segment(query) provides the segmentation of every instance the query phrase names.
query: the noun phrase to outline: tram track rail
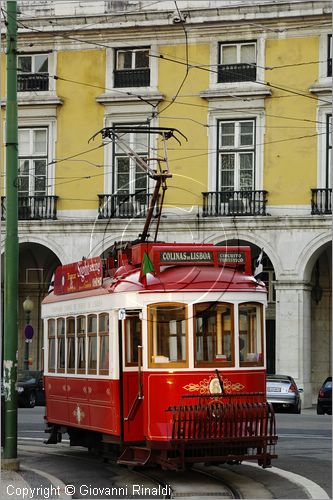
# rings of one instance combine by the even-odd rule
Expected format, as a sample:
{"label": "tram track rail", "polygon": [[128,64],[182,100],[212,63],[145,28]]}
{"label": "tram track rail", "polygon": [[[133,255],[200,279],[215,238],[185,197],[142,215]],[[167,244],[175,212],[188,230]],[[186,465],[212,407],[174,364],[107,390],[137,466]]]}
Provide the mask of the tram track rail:
{"label": "tram track rail", "polygon": [[[231,483],[223,479],[223,472],[221,469],[221,474],[211,473],[209,469],[204,466],[195,465],[192,469],[181,472],[169,471],[171,470],[164,471],[157,468],[150,468],[141,470],[135,467],[120,466],[109,460],[104,466],[116,475],[114,485],[120,487],[125,483],[131,486],[131,491],[137,492],[137,495],[130,495],[129,498],[145,498],[149,496],[156,499],[161,498],[165,499],[182,498],[204,498],[237,499],[243,497]],[[68,448],[65,444],[62,449],[58,444],[53,447],[47,446],[42,452],[52,456],[71,458],[88,464],[98,459],[98,455],[87,455],[86,449],[80,457],[80,450],[76,449],[75,450]],[[40,440],[32,439],[25,439],[23,440],[19,438],[19,448],[21,453],[25,455],[34,456],[40,455],[42,443]],[[147,492],[147,496],[143,495]]]}

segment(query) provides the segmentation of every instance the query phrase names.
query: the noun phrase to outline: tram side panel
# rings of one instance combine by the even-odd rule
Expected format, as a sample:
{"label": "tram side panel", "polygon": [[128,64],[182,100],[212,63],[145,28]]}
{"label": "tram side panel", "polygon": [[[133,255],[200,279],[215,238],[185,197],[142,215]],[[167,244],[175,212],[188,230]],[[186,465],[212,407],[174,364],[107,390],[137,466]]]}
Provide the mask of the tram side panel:
{"label": "tram side panel", "polygon": [[46,375],[44,380],[46,396],[46,418],[49,424],[60,424],[64,426],[86,429],[92,431],[101,432],[115,436],[119,439],[120,431],[119,380],[66,377],[62,377]]}

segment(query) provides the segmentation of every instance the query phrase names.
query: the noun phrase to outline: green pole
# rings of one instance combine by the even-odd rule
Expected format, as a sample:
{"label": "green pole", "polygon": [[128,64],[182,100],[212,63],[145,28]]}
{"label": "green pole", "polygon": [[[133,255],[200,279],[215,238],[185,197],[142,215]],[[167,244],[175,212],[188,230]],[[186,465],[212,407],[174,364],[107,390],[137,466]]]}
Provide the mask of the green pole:
{"label": "green pole", "polygon": [[7,0],[7,88],[6,117],[6,223],[4,285],[5,302],[4,307],[4,348],[3,375],[5,394],[5,405],[3,458],[12,460],[17,458],[17,393],[16,389],[17,371],[18,327],[18,185],[18,134],[17,111],[17,9],[16,0]]}

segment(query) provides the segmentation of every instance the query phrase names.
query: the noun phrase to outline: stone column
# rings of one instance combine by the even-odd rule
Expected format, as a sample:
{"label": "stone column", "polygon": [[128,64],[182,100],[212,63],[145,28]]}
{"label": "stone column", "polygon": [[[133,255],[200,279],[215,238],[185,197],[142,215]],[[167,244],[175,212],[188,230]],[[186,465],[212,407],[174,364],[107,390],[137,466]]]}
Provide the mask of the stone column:
{"label": "stone column", "polygon": [[312,407],[311,359],[311,285],[302,281],[280,280],[275,283],[276,297],[276,373],[291,375],[295,380],[298,386],[304,389],[302,397],[302,407]]}

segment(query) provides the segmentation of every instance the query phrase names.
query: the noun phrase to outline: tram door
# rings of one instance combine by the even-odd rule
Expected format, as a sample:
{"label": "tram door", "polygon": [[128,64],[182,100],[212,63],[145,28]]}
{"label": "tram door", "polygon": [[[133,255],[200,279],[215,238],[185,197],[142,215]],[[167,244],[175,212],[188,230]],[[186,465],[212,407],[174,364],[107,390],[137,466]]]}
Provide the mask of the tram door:
{"label": "tram door", "polygon": [[140,310],[126,310],[121,321],[122,341],[122,361],[120,364],[122,371],[121,377],[122,383],[123,429],[124,442],[142,441],[145,440],[143,424],[144,420],[143,403],[142,362],[142,315]]}

